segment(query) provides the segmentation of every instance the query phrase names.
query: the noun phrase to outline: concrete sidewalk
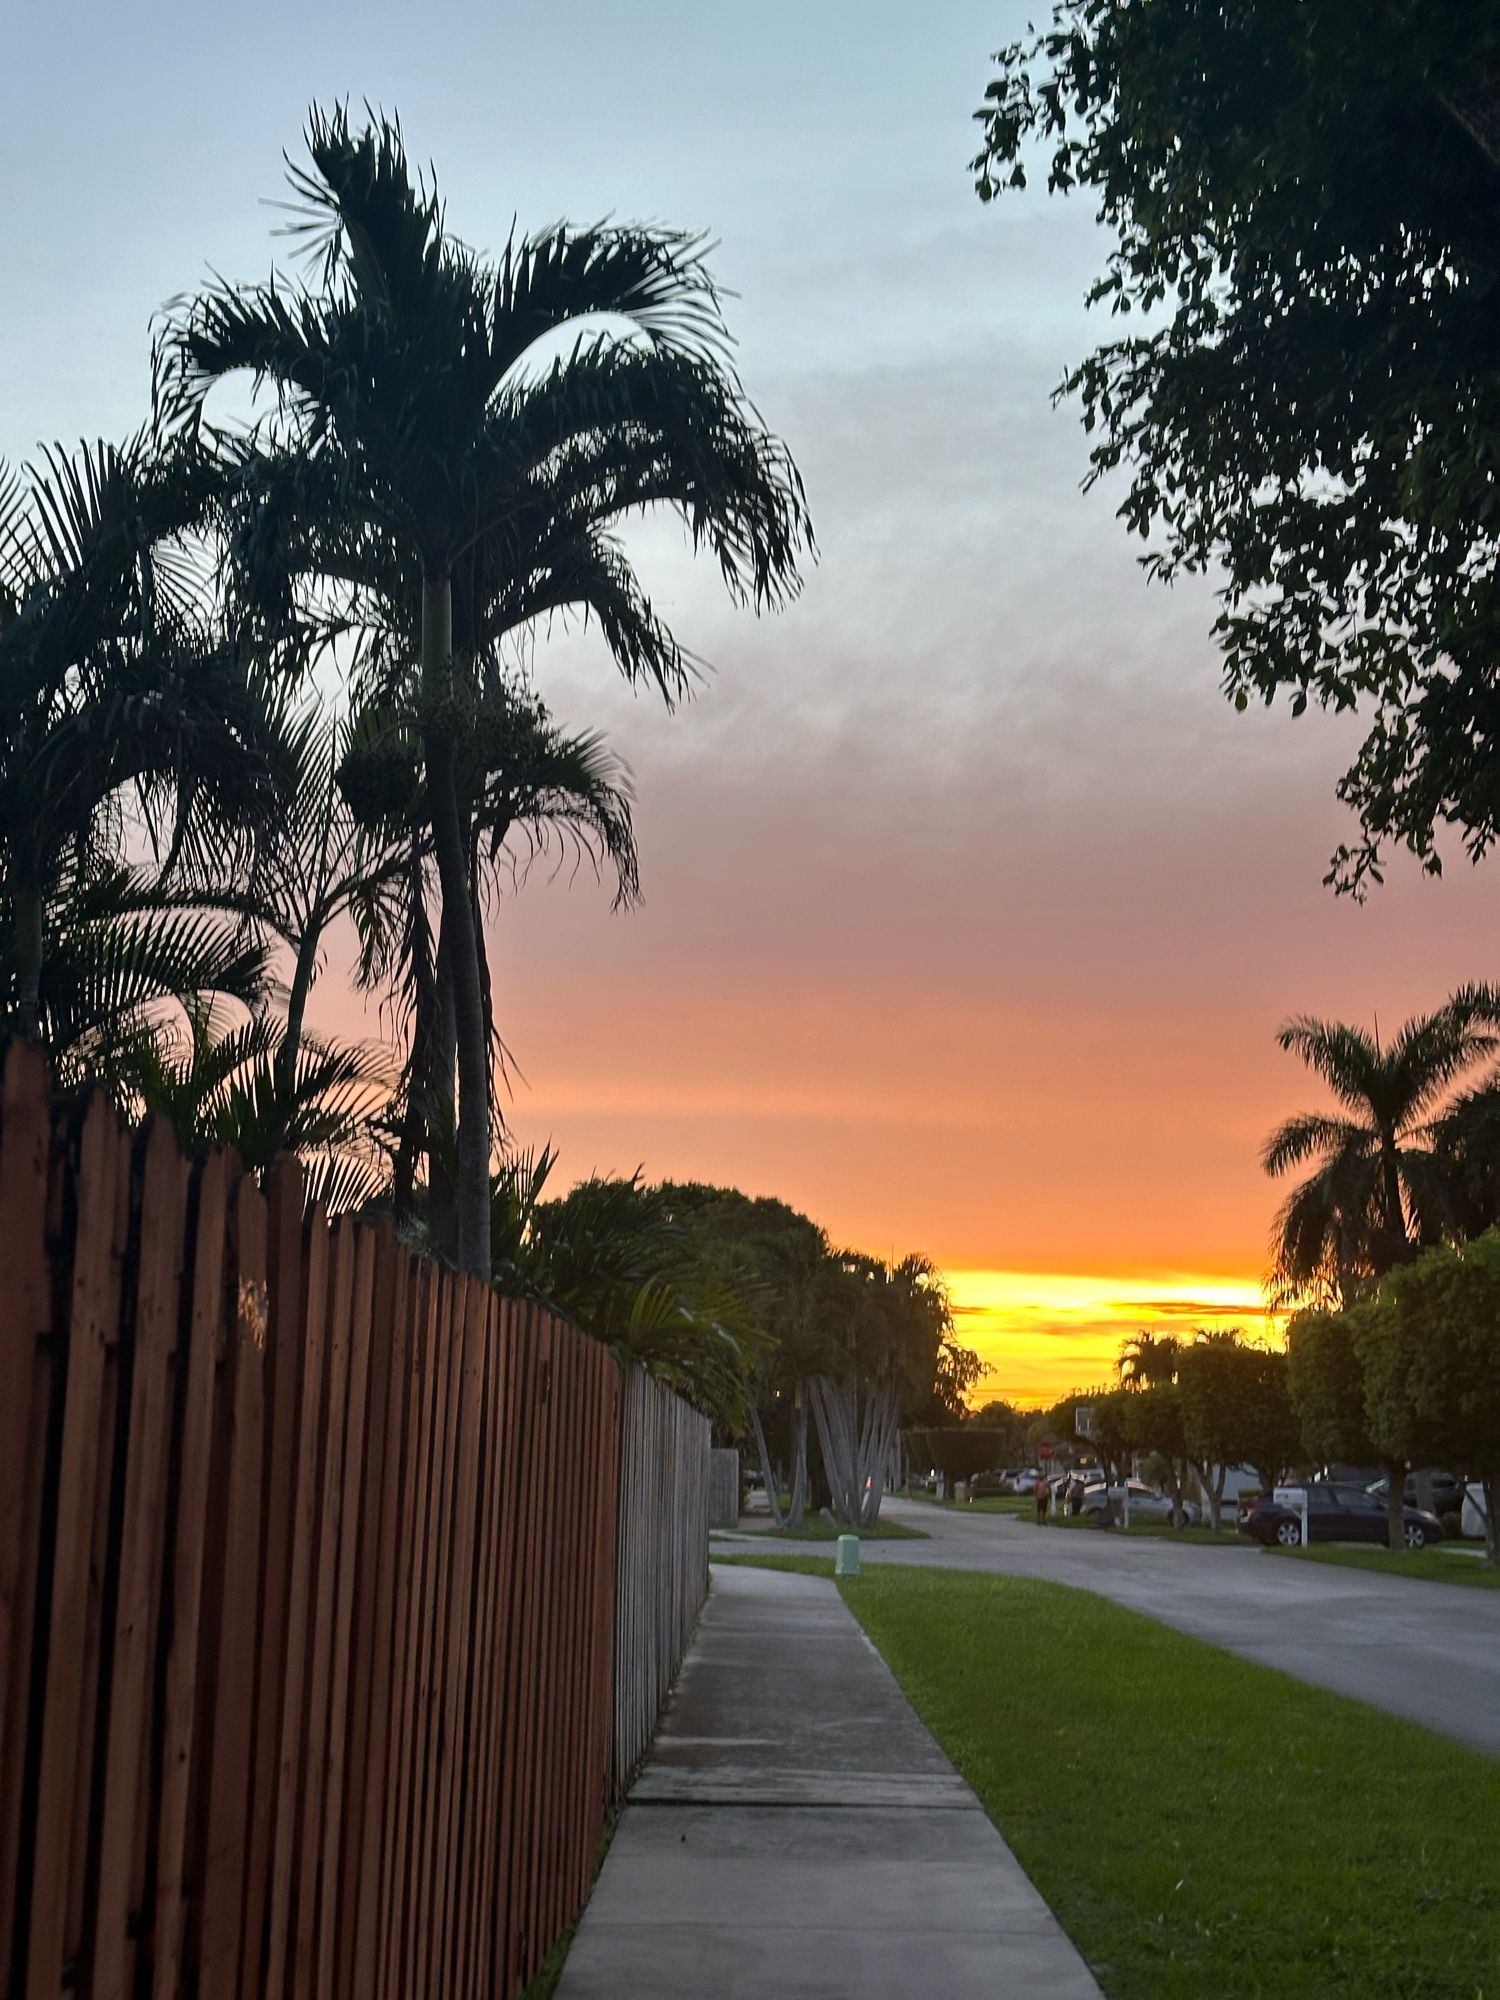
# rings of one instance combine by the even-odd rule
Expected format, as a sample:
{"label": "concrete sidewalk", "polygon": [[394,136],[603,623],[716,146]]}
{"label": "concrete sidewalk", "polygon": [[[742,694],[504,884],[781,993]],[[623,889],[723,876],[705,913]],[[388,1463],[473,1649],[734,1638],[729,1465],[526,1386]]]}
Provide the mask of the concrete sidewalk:
{"label": "concrete sidewalk", "polygon": [[668,1717],[628,1803],[557,1990],[561,2000],[886,2000],[929,1994],[954,2000],[1100,2000],[1099,1987],[1016,1861],[920,1721],[828,1580],[722,1566]]}

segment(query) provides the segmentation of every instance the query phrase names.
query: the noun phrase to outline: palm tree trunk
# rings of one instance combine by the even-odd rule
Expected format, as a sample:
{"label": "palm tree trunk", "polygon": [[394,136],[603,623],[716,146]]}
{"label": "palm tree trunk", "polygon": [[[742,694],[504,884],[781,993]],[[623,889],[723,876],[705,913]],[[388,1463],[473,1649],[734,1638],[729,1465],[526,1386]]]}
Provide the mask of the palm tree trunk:
{"label": "palm tree trunk", "polygon": [[1387,1230],[1389,1238],[1389,1254],[1393,1262],[1399,1259],[1408,1236],[1405,1212],[1401,1192],[1398,1154],[1394,1134],[1382,1133],[1382,1173]]}
{"label": "palm tree trunk", "polygon": [[747,1396],[747,1406],[761,1467],[773,1528],[780,1529],[784,1524],[778,1488],[778,1474],[771,1460],[762,1420],[753,1396]]}
{"label": "palm tree trunk", "polygon": [[808,1456],[807,1452],[808,1412],[805,1396],[799,1384],[795,1399],[793,1468],[786,1520],[788,1530],[795,1531],[802,1525],[808,1494]]}
{"label": "palm tree trunk", "polygon": [[429,808],[442,901],[444,938],[453,993],[459,1089],[457,1219],[457,1262],[460,1269],[486,1279],[490,1271],[490,1181],[491,1075],[463,828],[457,794],[454,733],[451,580],[424,579],[422,627],[423,684],[427,708],[424,737]]}
{"label": "palm tree trunk", "polygon": [[278,1090],[289,1109],[295,1087],[297,1062],[304,1031],[307,1000],[315,971],[322,926],[320,913],[314,912],[299,944],[293,976],[288,995],[285,1029],[276,1064]]}
{"label": "palm tree trunk", "polygon": [[18,885],[14,893],[14,942],[17,982],[17,1012],[22,1033],[31,1040],[38,1039],[40,1028],[40,985],[44,954],[43,921],[43,903],[39,887],[33,880]]}
{"label": "palm tree trunk", "polygon": [[449,925],[440,917],[427,1072],[429,1235],[434,1252],[449,1263],[457,1260],[456,1060],[457,1031],[451,963]]}

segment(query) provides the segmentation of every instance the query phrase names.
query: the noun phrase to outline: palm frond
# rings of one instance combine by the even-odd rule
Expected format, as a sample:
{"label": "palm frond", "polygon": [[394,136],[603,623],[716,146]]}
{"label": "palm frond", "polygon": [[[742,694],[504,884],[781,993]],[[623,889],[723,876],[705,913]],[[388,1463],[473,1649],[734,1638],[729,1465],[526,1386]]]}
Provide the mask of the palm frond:
{"label": "palm frond", "polygon": [[504,379],[538,341],[580,320],[602,316],[625,319],[655,342],[723,355],[731,345],[720,295],[706,262],[712,247],[701,235],[653,227],[601,224],[576,229],[559,223],[524,237],[511,235],[500,258],[494,281],[491,357],[497,383]]}
{"label": "palm frond", "polygon": [[1327,1083],[1339,1100],[1357,1111],[1368,1105],[1371,1086],[1377,1080],[1381,1065],[1381,1055],[1373,1039],[1358,1027],[1304,1015],[1291,1018],[1277,1031],[1276,1039],[1281,1049],[1295,1053]]}
{"label": "palm frond", "polygon": [[1378,1135],[1370,1127],[1351,1120],[1333,1118],[1324,1114],[1310,1113],[1296,1116],[1286,1121],[1270,1136],[1263,1149],[1261,1164],[1267,1174],[1276,1178],[1315,1155],[1337,1156],[1371,1150],[1378,1142]]}

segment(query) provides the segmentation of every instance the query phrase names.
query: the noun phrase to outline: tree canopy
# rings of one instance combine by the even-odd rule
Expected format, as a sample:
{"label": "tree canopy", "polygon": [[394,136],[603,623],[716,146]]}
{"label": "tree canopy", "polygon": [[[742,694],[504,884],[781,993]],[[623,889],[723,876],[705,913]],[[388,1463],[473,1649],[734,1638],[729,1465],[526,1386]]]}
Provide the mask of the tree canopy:
{"label": "tree canopy", "polygon": [[1417,1465],[1446,1464],[1481,1480],[1485,1487],[1489,1560],[1500,1565],[1500,1354],[1500,1232],[1492,1232],[1460,1248],[1440,1246],[1386,1277],[1376,1298],[1351,1317],[1350,1331],[1363,1371],[1364,1402],[1371,1434],[1388,1459]]}
{"label": "tree canopy", "polygon": [[1500,16],[1483,0],[1151,0],[1055,0],[1047,25],[1001,52],[980,113],[984,143],[974,165],[982,198],[1022,185],[1040,156],[1051,191],[1089,193],[1114,240],[1089,296],[1121,329],[1065,374],[1060,393],[1078,395],[1092,437],[1092,477],[1125,469],[1122,519],[1151,545],[1143,561],[1156,578],[1208,572],[1218,583],[1224,687],[1238,708],[1285,695],[1293,708],[1361,709],[1369,731],[1338,792],[1359,817],[1360,833],[1334,855],[1329,877],[1352,889],[1380,876],[1382,849],[1402,842],[1436,872],[1439,830],[1451,823],[1476,859],[1500,830],[1500,494],[1494,467],[1500,424]]}

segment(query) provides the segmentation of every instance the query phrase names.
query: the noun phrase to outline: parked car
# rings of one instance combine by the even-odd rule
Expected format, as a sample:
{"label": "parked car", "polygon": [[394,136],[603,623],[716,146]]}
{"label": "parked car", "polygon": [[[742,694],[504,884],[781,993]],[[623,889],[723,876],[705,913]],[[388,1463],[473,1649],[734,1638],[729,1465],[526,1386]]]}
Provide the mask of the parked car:
{"label": "parked car", "polygon": [[[1465,1483],[1452,1472],[1433,1470],[1428,1475],[1432,1482],[1434,1504],[1431,1511],[1440,1516],[1450,1511],[1461,1511],[1465,1495]],[[1418,1506],[1418,1481],[1416,1473],[1408,1473],[1404,1482],[1403,1498],[1407,1506]],[[1383,1475],[1368,1485],[1367,1490],[1384,1504],[1389,1491],[1389,1477]]]}
{"label": "parked car", "polygon": [[[1358,1486],[1310,1482],[1306,1489],[1309,1541],[1384,1544],[1388,1538],[1385,1500]],[[1280,1489],[1278,1495],[1295,1495],[1290,1498],[1257,1499],[1240,1522],[1241,1530],[1268,1546],[1297,1547],[1302,1541],[1301,1489]],[[1404,1509],[1405,1537],[1408,1548],[1442,1540],[1444,1530],[1436,1516],[1407,1505]]]}
{"label": "parked car", "polygon": [[1012,1477],[1011,1488],[1014,1493],[1028,1496],[1034,1493],[1038,1482],[1039,1475],[1034,1469],[1027,1469],[1015,1473]]}
{"label": "parked car", "polygon": [[[1157,1493],[1140,1480],[1130,1480],[1128,1484],[1131,1521],[1155,1521],[1170,1522],[1174,1516],[1170,1497]],[[1124,1483],[1106,1486],[1103,1482],[1090,1486],[1083,1495],[1081,1510],[1085,1515],[1103,1513],[1108,1498],[1118,1518],[1123,1518],[1126,1489]],[[1194,1502],[1183,1502],[1183,1517],[1189,1525],[1196,1525],[1200,1518],[1200,1510]]]}
{"label": "parked car", "polygon": [[984,1471],[971,1476],[967,1487],[971,1498],[1008,1494],[1014,1490],[1010,1475],[999,1471]]}

